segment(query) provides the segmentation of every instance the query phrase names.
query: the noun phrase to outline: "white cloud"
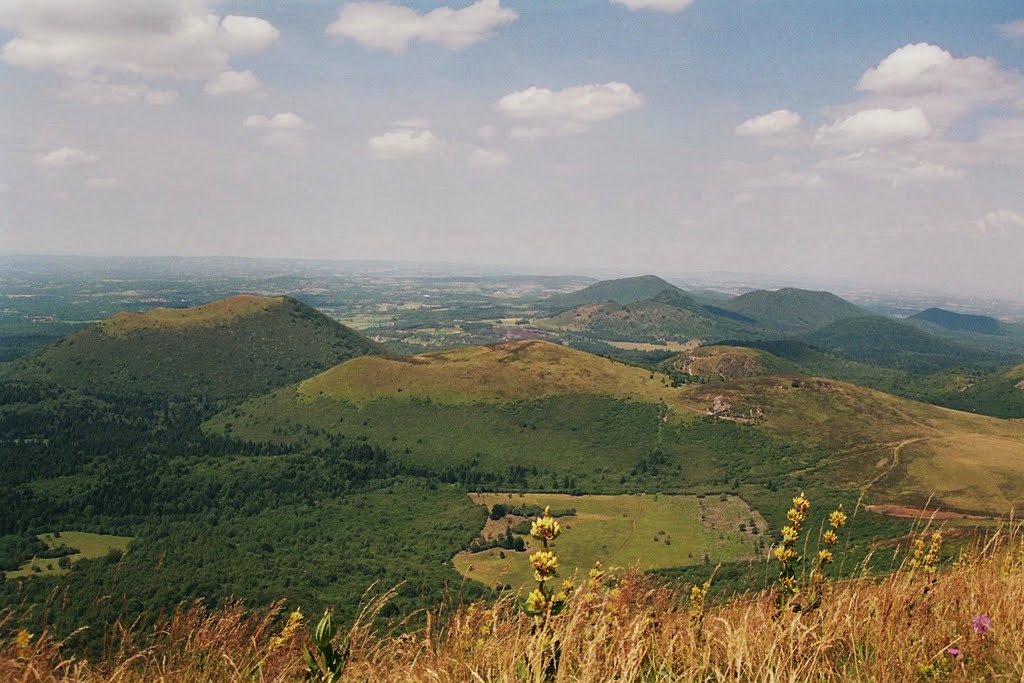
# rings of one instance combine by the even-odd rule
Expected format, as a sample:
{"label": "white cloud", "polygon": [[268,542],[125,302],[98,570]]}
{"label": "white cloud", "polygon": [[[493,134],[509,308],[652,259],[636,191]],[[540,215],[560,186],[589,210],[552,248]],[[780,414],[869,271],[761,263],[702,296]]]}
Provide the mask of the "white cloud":
{"label": "white cloud", "polygon": [[52,152],[37,156],[36,160],[39,165],[52,167],[56,167],[76,165],[94,163],[99,160],[98,156],[79,148],[69,147],[65,146],[51,151]]}
{"label": "white cloud", "polygon": [[342,6],[337,19],[326,28],[327,35],[352,40],[368,48],[388,51],[397,54],[404,53],[412,40],[439,44],[450,50],[459,50],[489,38],[497,27],[516,21],[517,12],[500,6],[500,0],[481,0],[460,10],[442,6],[423,15],[405,6],[381,2],[351,2]]}
{"label": "white cloud", "polygon": [[262,18],[246,16],[227,15],[221,22],[221,30],[223,34],[224,46],[229,52],[241,54],[257,52],[267,48],[278,40],[280,33],[272,24]]}
{"label": "white cloud", "polygon": [[783,108],[764,115],[748,119],[736,127],[735,134],[740,136],[757,137],[770,137],[790,132],[798,128],[801,122],[800,114]]}
{"label": "white cloud", "polygon": [[12,192],[12,187],[8,183],[4,182],[0,182],[0,194]]}
{"label": "white cloud", "polygon": [[893,177],[894,184],[901,184],[911,182],[956,181],[966,178],[966,173],[963,169],[951,167],[946,165],[932,162],[921,162],[906,167]]}
{"label": "white cloud", "polygon": [[481,148],[476,148],[471,153],[468,160],[470,165],[476,168],[498,168],[507,165],[510,161],[509,157],[504,151]]}
{"label": "white cloud", "polygon": [[979,233],[993,235],[1003,235],[1015,231],[1024,231],[1024,215],[1016,211],[1006,208],[1002,208],[987,213],[973,222],[973,226]]}
{"label": "white cloud", "polygon": [[166,105],[175,102],[180,94],[175,90],[165,90],[155,89],[143,83],[128,84],[124,83],[112,83],[105,76],[97,75],[92,77],[69,81],[59,92],[61,97],[91,104],[128,104],[142,101],[154,105]]}
{"label": "white cloud", "polygon": [[1010,152],[1015,154],[1024,153],[1024,118],[1002,118],[990,121],[985,124],[978,139],[978,144],[990,152]]}
{"label": "white cloud", "polygon": [[520,139],[548,135],[578,133],[587,130],[590,124],[606,120],[644,105],[644,98],[627,83],[610,82],[603,84],[594,84],[575,86],[556,91],[535,86],[505,95],[495,105],[496,109],[507,117],[532,122],[537,125],[514,128],[509,135]]}
{"label": "white cloud", "polygon": [[[212,11],[213,0],[5,0],[0,5],[0,29],[13,35],[0,49],[0,59],[9,64],[29,68],[54,70],[78,81],[109,74],[132,75],[145,80],[166,79],[206,81],[227,70],[233,56],[265,49],[277,40],[279,33],[270,23],[260,18],[230,15],[222,18]],[[158,101],[167,99],[168,95],[154,95]],[[124,93],[113,97],[124,99]]]}
{"label": "white cloud", "polygon": [[912,153],[895,153],[885,150],[872,149],[867,151],[860,151],[821,161],[816,165],[821,171],[854,174],[888,182],[895,187],[926,184],[936,182],[950,182],[963,180],[967,175],[965,170],[938,162],[922,159]]}
{"label": "white cloud", "polygon": [[298,115],[292,112],[281,112],[269,117],[261,114],[249,115],[243,122],[243,127],[264,131],[259,141],[263,145],[283,151],[295,151],[303,146],[305,138],[305,132],[310,130],[314,127]]}
{"label": "white cloud", "polygon": [[870,69],[863,74],[857,86],[859,90],[887,95],[906,97],[934,94],[960,94],[976,100],[995,101],[1017,96],[1022,82],[1020,74],[1005,70],[994,59],[971,56],[959,59],[940,47],[926,43],[903,45],[881,61],[877,67]]}
{"label": "white cloud", "polygon": [[203,90],[210,95],[235,94],[240,94],[258,91],[262,86],[260,80],[249,70],[241,71],[227,70],[218,74],[206,82]]}
{"label": "white cloud", "polygon": [[410,130],[391,131],[368,139],[368,145],[371,156],[381,160],[392,160],[427,156],[439,150],[443,142],[429,130]]}
{"label": "white cloud", "polygon": [[115,189],[121,184],[117,178],[109,177],[95,177],[87,180],[86,185],[89,189],[104,190]]}
{"label": "white cloud", "polygon": [[1000,34],[1005,37],[1015,39],[1024,39],[1024,20],[1018,20],[999,25],[997,28]]}
{"label": "white cloud", "polygon": [[497,135],[498,131],[497,127],[491,124],[487,124],[478,128],[476,132],[477,136],[482,139],[492,139]]}
{"label": "white cloud", "polygon": [[248,116],[243,122],[244,127],[260,129],[277,130],[309,130],[313,127],[299,116],[292,112],[282,112],[269,117],[258,114]]}
{"label": "white cloud", "polygon": [[974,56],[959,58],[939,47],[928,43],[904,45],[886,57],[876,66],[863,74],[857,86],[859,90],[871,95],[872,105],[893,108],[919,107],[924,111],[931,123],[941,129],[948,128],[967,112],[978,106],[1017,101],[1024,97],[1024,76],[1020,72],[1004,68],[991,58]]}
{"label": "white cloud", "polygon": [[615,4],[620,4],[632,10],[650,9],[652,10],[670,13],[680,12],[687,9],[693,4],[694,0],[610,0]]}
{"label": "white cloud", "polygon": [[930,135],[932,131],[931,125],[921,109],[916,106],[901,110],[880,108],[862,110],[828,125],[821,126],[816,133],[815,138],[818,143],[846,146],[867,146],[893,143],[924,138]]}

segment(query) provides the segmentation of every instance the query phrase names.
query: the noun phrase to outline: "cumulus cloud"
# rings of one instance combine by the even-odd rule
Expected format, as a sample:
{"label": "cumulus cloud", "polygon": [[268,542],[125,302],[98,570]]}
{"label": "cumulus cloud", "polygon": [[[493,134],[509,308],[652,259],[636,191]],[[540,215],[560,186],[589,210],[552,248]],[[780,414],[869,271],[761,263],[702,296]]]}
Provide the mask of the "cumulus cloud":
{"label": "cumulus cloud", "polygon": [[0,182],[0,194],[4,193],[8,193],[12,191],[12,187],[8,183],[4,182]]}
{"label": "cumulus cloud", "polygon": [[979,233],[991,235],[1003,235],[1013,232],[1024,231],[1024,214],[1007,208],[991,211],[980,217],[973,222],[973,226]]}
{"label": "cumulus cloud", "polygon": [[100,160],[98,156],[85,150],[78,148],[65,146],[51,151],[45,154],[37,156],[36,160],[39,165],[51,167],[59,167],[94,163]]}
{"label": "cumulus cloud", "polygon": [[894,143],[925,138],[931,134],[932,127],[922,110],[918,106],[900,110],[881,108],[862,110],[827,125],[822,126],[816,131],[815,140],[820,143],[847,146],[867,146]]}
{"label": "cumulus cloud", "polygon": [[470,154],[468,160],[469,164],[476,168],[498,168],[507,165],[511,159],[504,151],[481,148],[476,148]]}
{"label": "cumulus cloud", "polygon": [[556,91],[535,86],[506,95],[496,102],[495,108],[509,118],[530,122],[531,125],[515,127],[510,133],[511,137],[524,138],[583,132],[593,123],[603,121],[643,106],[645,101],[628,83],[610,82],[603,84],[594,84],[575,86]]}
{"label": "cumulus cloud", "polygon": [[[280,32],[262,18],[230,15],[221,18],[211,10],[212,0],[29,0],[6,0],[0,4],[0,29],[14,35],[0,49],[0,59],[9,64],[28,68],[54,70],[77,80],[88,80],[113,74],[133,76],[145,80],[166,79],[207,81],[229,70],[231,57],[264,49],[276,41]],[[131,95],[114,93],[98,100],[132,100]],[[166,100],[168,96],[157,94],[151,98],[157,102]]]}
{"label": "cumulus cloud", "polygon": [[759,116],[748,119],[735,128],[735,135],[749,137],[771,137],[791,132],[800,126],[801,118],[799,114],[790,110],[784,109],[775,111]]}
{"label": "cumulus cloud", "polygon": [[205,92],[212,95],[235,94],[251,93],[259,90],[262,86],[260,80],[249,70],[241,71],[227,70],[218,74],[206,82],[204,88]]}
{"label": "cumulus cloud", "polygon": [[515,21],[518,16],[516,12],[500,5],[500,0],[481,0],[461,9],[441,7],[424,14],[407,7],[386,2],[353,2],[343,5],[336,20],[327,26],[326,33],[332,37],[352,40],[368,48],[382,50],[398,54],[406,52],[411,41],[438,44],[450,50],[460,50],[489,38],[498,27]]}
{"label": "cumulus cloud", "polygon": [[121,184],[117,178],[109,177],[95,177],[87,180],[86,185],[89,189],[100,190],[105,190],[116,189]]}
{"label": "cumulus cloud", "polygon": [[394,130],[368,139],[368,145],[371,156],[376,159],[383,160],[393,160],[428,156],[439,150],[443,142],[429,130],[421,130],[407,129],[405,130]]}
{"label": "cumulus cloud", "polygon": [[694,0],[610,0],[615,4],[623,5],[631,10],[636,10],[647,9],[669,13],[673,13],[680,12],[687,9],[693,4]]}
{"label": "cumulus cloud", "polygon": [[285,151],[295,150],[302,146],[305,132],[310,130],[314,127],[298,115],[292,112],[281,112],[269,117],[261,114],[249,115],[243,122],[243,127],[264,131],[260,141],[263,145]]}
{"label": "cumulus cloud", "polygon": [[930,121],[942,128],[952,125],[957,119],[975,107],[1019,100],[1024,94],[1024,74],[1004,68],[992,58],[973,56],[959,58],[938,46],[926,43],[904,45],[884,58],[877,66],[866,71],[858,82],[857,89],[870,94],[875,104],[892,108],[919,107],[926,113]]}

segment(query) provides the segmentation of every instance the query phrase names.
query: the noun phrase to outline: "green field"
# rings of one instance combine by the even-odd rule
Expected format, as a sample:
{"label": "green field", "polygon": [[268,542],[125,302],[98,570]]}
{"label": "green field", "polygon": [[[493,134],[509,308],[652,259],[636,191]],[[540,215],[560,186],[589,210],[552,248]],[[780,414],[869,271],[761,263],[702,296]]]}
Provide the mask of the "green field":
{"label": "green field", "polygon": [[[133,537],[98,534],[72,531],[61,531],[58,536],[52,533],[39,534],[38,538],[51,549],[63,546],[76,549],[80,552],[67,555],[69,563],[72,565],[80,559],[95,559],[105,556],[112,550],[125,551]],[[67,573],[70,569],[60,567],[59,558],[35,558],[23,564],[19,569],[6,572],[4,578],[11,579],[36,575],[54,575]]]}
{"label": "green field", "polygon": [[[490,507],[495,504],[551,506],[558,509],[575,508],[576,515],[559,518],[564,530],[553,546],[560,560],[560,575],[566,578],[585,573],[599,560],[607,567],[658,569],[703,563],[729,562],[756,558],[765,551],[759,545],[763,537],[768,544],[766,520],[737,496],[601,495],[519,494],[471,493],[473,501]],[[490,586],[505,584],[520,588],[533,582],[526,552],[503,551],[496,548],[479,552],[460,552],[452,561],[462,575]],[[483,535],[501,534],[507,523],[523,519],[510,516],[501,520],[489,520]],[[527,535],[523,535],[529,551],[537,550],[539,543]]]}

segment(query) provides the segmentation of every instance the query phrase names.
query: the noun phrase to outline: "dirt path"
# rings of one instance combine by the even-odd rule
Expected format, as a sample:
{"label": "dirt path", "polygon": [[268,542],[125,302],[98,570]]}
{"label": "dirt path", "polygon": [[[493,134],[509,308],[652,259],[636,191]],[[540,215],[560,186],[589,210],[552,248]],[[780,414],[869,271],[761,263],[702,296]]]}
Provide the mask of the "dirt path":
{"label": "dirt path", "polygon": [[881,473],[875,477],[861,489],[863,493],[867,493],[875,484],[888,475],[899,465],[899,461],[900,453],[904,447],[916,443],[926,440],[931,437],[917,437],[901,441],[893,448],[891,461],[888,467]]}
{"label": "dirt path", "polygon": [[631,541],[635,535],[639,521],[643,513],[644,507],[644,499],[641,497],[638,502],[637,510],[630,522],[630,528],[629,532],[624,540],[616,550],[609,555],[609,564],[618,555],[624,552],[624,550]]}

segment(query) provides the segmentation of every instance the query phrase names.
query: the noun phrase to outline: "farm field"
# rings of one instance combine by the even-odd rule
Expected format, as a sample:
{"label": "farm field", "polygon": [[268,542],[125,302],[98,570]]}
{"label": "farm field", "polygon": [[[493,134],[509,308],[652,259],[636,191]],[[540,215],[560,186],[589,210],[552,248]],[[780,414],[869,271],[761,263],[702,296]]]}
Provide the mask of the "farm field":
{"label": "farm field", "polygon": [[[554,509],[575,509],[577,514],[559,518],[564,533],[554,542],[561,564],[560,575],[564,578],[585,573],[599,560],[607,567],[657,569],[703,563],[706,554],[709,563],[756,559],[763,551],[755,549],[767,529],[767,522],[741,498],[737,496],[606,495],[476,493],[470,495],[474,502],[490,507],[496,504],[550,506]],[[503,551],[497,548],[479,552],[460,552],[453,560],[456,570],[464,576],[489,586],[508,584],[516,590],[532,583],[532,571],[526,556],[540,547],[539,542],[526,535],[519,535],[526,541],[527,552]],[[502,534],[507,523],[513,525],[525,518],[510,516],[500,520],[489,520],[483,534]]]}
{"label": "farm field", "polygon": [[668,351],[680,353],[698,348],[701,344],[701,340],[694,340],[684,343],[673,341],[669,341],[662,344],[635,342],[607,341],[608,345],[625,350],[648,351]]}
{"label": "farm field", "polygon": [[[52,533],[39,534],[37,537],[51,549],[65,546],[78,549],[78,553],[67,555],[72,565],[80,559],[96,559],[104,556],[112,550],[125,551],[133,537],[120,536],[71,531],[61,531],[59,537]],[[24,563],[19,569],[6,572],[5,579],[11,579],[33,575],[56,575],[68,573],[69,569],[60,567],[58,558],[35,558]]]}

